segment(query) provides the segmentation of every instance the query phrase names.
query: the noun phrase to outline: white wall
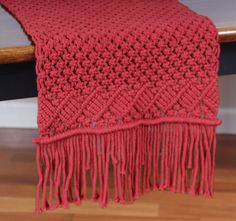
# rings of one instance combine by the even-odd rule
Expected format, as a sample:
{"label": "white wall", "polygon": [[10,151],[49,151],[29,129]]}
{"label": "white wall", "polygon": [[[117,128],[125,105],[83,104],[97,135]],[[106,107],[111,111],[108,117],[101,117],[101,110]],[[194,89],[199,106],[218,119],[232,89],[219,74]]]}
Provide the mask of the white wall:
{"label": "white wall", "polygon": [[[28,128],[37,128],[37,98],[29,98],[27,99],[23,99],[7,101],[0,101],[0,127],[5,127]],[[230,75],[226,76],[221,76],[219,79],[220,101],[219,118],[223,119],[222,120],[222,124],[218,128],[218,133],[227,133],[236,134],[236,75]]]}
{"label": "white wall", "polygon": [[222,120],[222,124],[218,128],[218,132],[221,133],[225,133],[236,134],[236,73],[235,75],[221,76],[220,75],[219,81],[220,101],[219,118],[223,119]]}

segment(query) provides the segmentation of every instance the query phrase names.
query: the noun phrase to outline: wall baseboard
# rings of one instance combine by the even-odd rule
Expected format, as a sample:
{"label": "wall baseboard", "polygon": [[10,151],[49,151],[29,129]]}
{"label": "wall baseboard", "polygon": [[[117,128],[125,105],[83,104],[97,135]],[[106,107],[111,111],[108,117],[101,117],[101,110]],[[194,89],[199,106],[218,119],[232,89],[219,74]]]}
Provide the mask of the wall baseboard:
{"label": "wall baseboard", "polygon": [[219,111],[218,118],[222,120],[222,121],[221,125],[217,128],[217,133],[224,134],[236,134],[236,109],[234,108],[220,108]]}
{"label": "wall baseboard", "polygon": [[5,101],[1,101],[0,104],[0,128],[37,128],[37,98],[29,98],[25,99],[21,99]]}
{"label": "wall baseboard", "polygon": [[[37,128],[37,98],[29,98],[25,99],[20,99],[16,100],[4,101],[0,102],[0,128]],[[220,108],[218,117],[222,120],[222,124],[217,128],[217,133],[228,134],[236,134],[236,108]]]}

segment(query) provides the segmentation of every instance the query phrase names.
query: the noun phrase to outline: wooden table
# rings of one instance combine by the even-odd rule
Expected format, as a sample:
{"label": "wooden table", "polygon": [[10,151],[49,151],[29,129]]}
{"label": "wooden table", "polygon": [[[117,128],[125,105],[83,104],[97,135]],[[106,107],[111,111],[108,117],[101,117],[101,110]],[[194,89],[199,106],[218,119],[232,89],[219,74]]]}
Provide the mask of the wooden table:
{"label": "wooden table", "polygon": [[[35,69],[35,65],[34,46],[22,29],[19,23],[10,14],[0,7],[0,101],[12,99],[32,97],[36,97],[37,93]],[[198,13],[210,17],[215,24],[219,31],[219,35],[221,44],[220,65],[220,75],[232,74],[236,74],[236,61],[235,63],[236,52],[236,0],[179,0]]]}
{"label": "wooden table", "polygon": [[[29,61],[34,59],[34,47],[29,39],[22,29],[18,22],[7,12],[2,8],[0,6],[0,20],[1,24],[0,41],[0,64],[9,63],[15,63],[25,61]],[[205,15],[212,19],[217,28],[219,32],[220,42],[236,42],[236,0],[181,0],[181,2],[185,4],[195,11],[200,14]]]}

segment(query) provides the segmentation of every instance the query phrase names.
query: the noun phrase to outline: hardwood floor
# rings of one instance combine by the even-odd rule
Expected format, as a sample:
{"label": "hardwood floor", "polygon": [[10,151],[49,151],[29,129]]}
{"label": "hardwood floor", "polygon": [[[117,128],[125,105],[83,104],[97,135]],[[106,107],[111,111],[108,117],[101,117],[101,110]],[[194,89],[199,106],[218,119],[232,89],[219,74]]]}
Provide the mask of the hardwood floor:
{"label": "hardwood floor", "polygon": [[24,221],[40,220],[47,221],[68,221],[83,220],[87,221],[92,220],[100,221],[113,220],[117,221],[148,220],[152,221],[156,220],[169,221],[236,221],[236,136],[228,135],[222,135],[218,136],[215,182],[215,195],[213,199],[209,199],[204,197],[195,197],[187,195],[177,194],[166,192],[151,192],[143,195],[140,200],[131,205],[126,206],[117,204],[110,203],[108,208],[102,209],[95,203],[91,201],[84,201],[80,207],[70,205],[70,209],[58,209],[52,212],[48,212],[38,216],[34,212],[34,195],[37,178],[35,164],[35,146],[31,142],[32,137],[35,137],[37,133],[35,130],[11,129],[0,129],[0,221],[7,221],[11,220]]}

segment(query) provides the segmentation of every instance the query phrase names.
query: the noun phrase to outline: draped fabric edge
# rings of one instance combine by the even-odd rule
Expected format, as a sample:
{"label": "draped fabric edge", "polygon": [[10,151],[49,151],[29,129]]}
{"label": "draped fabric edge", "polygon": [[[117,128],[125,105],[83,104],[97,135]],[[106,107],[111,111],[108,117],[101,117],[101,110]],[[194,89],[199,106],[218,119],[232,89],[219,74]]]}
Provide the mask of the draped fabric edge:
{"label": "draped fabric edge", "polygon": [[[134,124],[117,126],[115,128],[103,129],[94,128],[88,129],[80,129],[48,138],[37,138],[33,140],[37,145],[36,161],[39,178],[36,193],[36,204],[35,209],[37,213],[59,207],[63,207],[67,208],[70,202],[79,205],[82,199],[88,198],[98,201],[101,207],[107,207],[109,199],[113,198],[115,202],[123,203],[128,202],[132,202],[137,199],[145,192],[161,190],[166,190],[197,195],[213,196],[215,155],[216,145],[216,126],[220,124],[220,120],[207,120],[191,119],[167,118],[162,120],[138,122]],[[92,189],[92,193],[88,194],[88,187]]]}

